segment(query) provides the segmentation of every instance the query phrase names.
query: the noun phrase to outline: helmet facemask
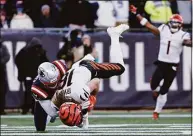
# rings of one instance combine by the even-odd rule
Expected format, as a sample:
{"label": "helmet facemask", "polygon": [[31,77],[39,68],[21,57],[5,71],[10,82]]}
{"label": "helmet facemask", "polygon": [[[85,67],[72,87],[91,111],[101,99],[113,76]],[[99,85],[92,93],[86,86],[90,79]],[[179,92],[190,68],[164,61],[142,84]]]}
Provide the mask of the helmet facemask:
{"label": "helmet facemask", "polygon": [[182,24],[180,22],[174,21],[169,21],[169,26],[172,33],[178,32],[182,27]]}

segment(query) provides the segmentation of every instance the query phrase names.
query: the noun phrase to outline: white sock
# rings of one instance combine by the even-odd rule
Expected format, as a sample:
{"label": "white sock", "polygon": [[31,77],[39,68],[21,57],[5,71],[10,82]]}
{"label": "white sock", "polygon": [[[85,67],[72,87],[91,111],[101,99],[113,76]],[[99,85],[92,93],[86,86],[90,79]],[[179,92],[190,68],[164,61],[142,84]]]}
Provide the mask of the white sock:
{"label": "white sock", "polygon": [[157,99],[156,106],[156,107],[154,111],[155,112],[160,113],[165,105],[167,100],[167,94],[161,95],[160,93]]}
{"label": "white sock", "polygon": [[110,55],[110,59],[111,61],[109,62],[116,63],[120,63],[124,68],[124,64],[122,51],[119,40],[119,35],[114,35],[112,36],[111,37]]}

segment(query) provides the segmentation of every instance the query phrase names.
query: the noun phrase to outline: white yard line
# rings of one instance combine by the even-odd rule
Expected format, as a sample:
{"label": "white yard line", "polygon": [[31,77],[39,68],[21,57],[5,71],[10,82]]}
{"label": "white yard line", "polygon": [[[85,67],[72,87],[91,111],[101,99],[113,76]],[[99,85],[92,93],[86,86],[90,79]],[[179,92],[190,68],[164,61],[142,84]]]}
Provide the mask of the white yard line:
{"label": "white yard line", "polygon": [[[174,128],[177,127],[183,127],[181,128],[191,127],[191,124],[94,124],[92,125],[93,124],[89,125],[89,128],[105,128],[103,129],[109,128],[113,128],[128,127],[151,127],[166,126],[170,127],[174,126]],[[5,128],[23,129],[36,128],[33,126],[8,126],[5,125],[1,126],[2,129]],[[70,127],[63,125],[60,125],[56,126],[49,126],[45,127],[48,129],[57,128],[62,128],[77,129],[77,127]]]}
{"label": "white yard line", "polygon": [[[63,128],[62,130],[62,128],[58,129],[59,128],[55,128],[51,129],[45,129],[49,131],[51,130],[56,131],[65,131],[63,132],[69,131],[73,131],[77,132],[75,131],[82,132],[92,132],[90,131],[99,132],[103,131],[107,132],[111,131],[111,132],[115,131],[119,132],[117,131],[126,131],[124,130],[130,131],[134,130],[141,131],[151,131],[153,129],[158,131],[162,130],[162,132],[174,130],[176,131],[177,130],[181,131],[185,130],[189,130],[190,132],[191,128],[111,128],[113,129],[108,128],[104,129],[105,128],[95,129],[97,128],[93,129],[90,129],[90,128],[87,130],[81,129],[83,130],[77,129],[67,129]],[[19,131],[21,132],[22,131],[35,131],[35,127],[34,129],[29,128],[25,129],[17,129],[9,128],[11,129],[7,128],[3,128],[2,127],[1,132],[5,131],[9,132],[14,131],[16,132]]]}
{"label": "white yard line", "polygon": [[[116,115],[89,115],[89,118],[150,118],[153,116],[150,114],[132,114],[134,115],[128,114],[118,114]],[[160,117],[165,118],[184,118],[191,117],[191,114],[161,114]],[[4,119],[9,118],[7,119],[12,118],[32,118],[35,116],[31,115],[2,115],[1,118]]]}
{"label": "white yard line", "polygon": [[[107,136],[112,135],[116,135],[116,136],[120,135],[118,136],[123,135],[132,136],[136,135],[140,136],[138,135],[144,135],[143,131],[142,133],[140,132],[135,132],[119,133],[109,133],[103,132],[105,133],[1,133],[2,136],[16,136],[14,135],[21,136],[27,136],[31,135],[29,136],[33,135],[37,136],[38,135],[44,135],[51,136],[49,135],[65,136],[74,136],[78,135],[83,136],[83,135],[85,136],[89,135],[90,136],[94,136],[109,135]],[[154,132],[152,133],[145,133],[145,136],[150,136],[154,135],[159,136],[167,136],[165,135],[170,136],[181,136],[183,135],[178,133],[174,133],[168,132],[170,133],[165,133],[161,134],[160,132],[156,133]]]}

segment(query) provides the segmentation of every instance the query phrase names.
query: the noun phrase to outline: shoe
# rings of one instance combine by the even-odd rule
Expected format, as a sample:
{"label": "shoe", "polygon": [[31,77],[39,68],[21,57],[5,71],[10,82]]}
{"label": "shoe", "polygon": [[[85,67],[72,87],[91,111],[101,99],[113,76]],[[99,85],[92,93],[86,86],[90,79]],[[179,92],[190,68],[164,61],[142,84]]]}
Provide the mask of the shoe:
{"label": "shoe", "polygon": [[152,91],[152,96],[154,101],[157,101],[157,99],[159,95],[159,93],[155,91]]}
{"label": "shoe", "polygon": [[121,24],[121,25],[115,27],[111,27],[107,28],[107,32],[109,35],[110,36],[114,35],[112,34],[119,35],[119,37],[122,33],[130,28],[129,26],[125,24]]}
{"label": "shoe", "polygon": [[159,118],[159,113],[155,112],[153,112],[153,118],[154,120],[158,120]]}

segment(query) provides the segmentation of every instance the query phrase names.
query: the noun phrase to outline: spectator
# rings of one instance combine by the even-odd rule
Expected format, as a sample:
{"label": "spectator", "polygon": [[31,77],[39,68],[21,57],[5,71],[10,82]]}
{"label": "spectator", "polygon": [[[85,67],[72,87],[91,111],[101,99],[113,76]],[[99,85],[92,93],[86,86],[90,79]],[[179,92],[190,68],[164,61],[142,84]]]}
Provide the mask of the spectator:
{"label": "spectator", "polygon": [[114,13],[114,7],[111,1],[98,1],[99,9],[98,7],[97,14],[98,18],[99,19],[95,20],[95,25],[98,27],[106,27],[115,26],[116,24],[116,19],[114,15],[115,11]]}
{"label": "spectator", "polygon": [[4,110],[5,106],[5,98],[7,90],[7,81],[6,68],[6,64],[9,60],[10,59],[10,55],[8,51],[8,50],[5,45],[4,46],[0,40],[0,115],[6,114]]}
{"label": "spectator", "polygon": [[116,21],[116,25],[124,24],[128,24],[129,12],[129,8],[128,10],[129,6],[129,1],[112,1],[114,8]]}
{"label": "spectator", "polygon": [[67,0],[63,2],[61,6],[61,11],[60,20],[61,24],[60,26],[62,27],[66,26],[64,27],[75,26],[73,25],[83,28],[87,27],[88,28],[93,28],[94,26],[94,20],[92,6],[88,1],[84,0]]}
{"label": "spectator", "polygon": [[0,14],[1,23],[0,24],[0,28],[4,28],[5,29],[9,28],[9,24],[6,17],[6,13],[3,11],[1,11]]}
{"label": "spectator", "polygon": [[38,66],[42,63],[48,61],[45,50],[42,47],[41,41],[39,39],[35,38],[34,38],[21,50],[20,50],[15,59],[15,62],[18,69],[18,79],[20,82],[24,82],[25,90],[24,99],[24,103],[22,107],[22,114],[28,114],[26,113],[30,110],[28,109],[32,109],[32,114],[33,112],[34,99],[32,99],[31,92],[31,86],[35,77],[36,77],[37,73]]}
{"label": "spectator", "polygon": [[144,8],[145,8],[145,11],[150,15],[150,19],[153,24],[157,26],[159,26],[161,24],[166,23],[170,20],[169,19],[172,15],[172,11],[170,6],[170,2],[167,0],[163,0],[161,1],[147,1]]}
{"label": "spectator", "polygon": [[[96,50],[91,44],[91,39],[89,35],[83,33],[81,30],[77,29],[72,31],[71,32],[69,36],[70,37],[65,37],[64,40],[65,44],[59,51],[57,55],[57,58],[60,59],[64,59],[66,62],[66,60],[71,64],[81,59],[81,58],[89,53],[91,53],[97,61],[98,57],[98,54]],[[69,62],[69,58],[71,58],[71,59]],[[72,67],[70,66],[70,64],[68,68]]]}
{"label": "spectator", "polygon": [[0,10],[5,10],[5,8],[6,0],[0,0],[0,5],[1,3]]}
{"label": "spectator", "polygon": [[17,13],[14,15],[10,23],[10,27],[13,29],[32,29],[34,27],[33,24],[33,23],[31,19],[28,15],[23,12],[23,1],[19,0],[21,1],[17,1],[16,4]]}
{"label": "spectator", "polygon": [[41,9],[41,18],[40,16],[41,20],[41,27],[56,27],[56,21],[55,23],[56,19],[57,18],[54,18],[51,14],[49,5],[43,5]]}

